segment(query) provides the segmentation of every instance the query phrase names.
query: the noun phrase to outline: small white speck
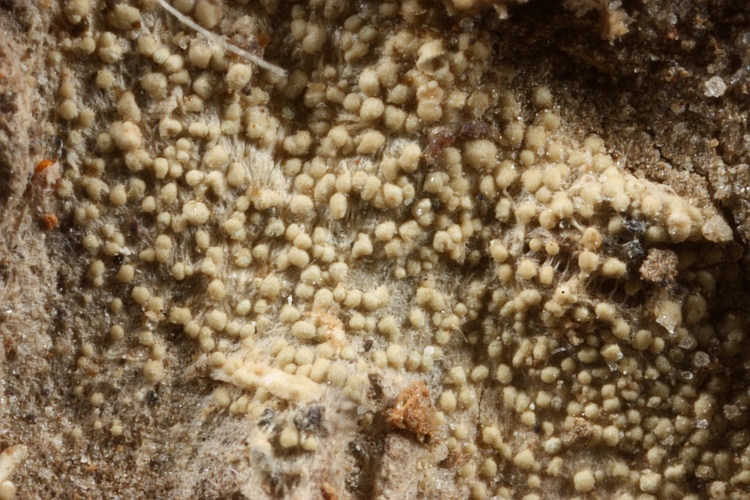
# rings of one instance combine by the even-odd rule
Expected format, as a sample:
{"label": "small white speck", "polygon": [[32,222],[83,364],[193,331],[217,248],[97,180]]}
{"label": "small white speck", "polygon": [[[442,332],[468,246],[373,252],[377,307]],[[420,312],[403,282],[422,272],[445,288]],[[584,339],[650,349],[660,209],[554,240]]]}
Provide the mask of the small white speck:
{"label": "small white speck", "polygon": [[694,354],[693,362],[696,367],[699,368],[707,366],[710,362],[710,357],[706,352],[699,351]]}
{"label": "small white speck", "polygon": [[708,420],[704,419],[698,419],[693,422],[695,428],[702,429],[706,429],[708,426]]}
{"label": "small white speck", "polygon": [[706,89],[704,93],[705,97],[719,97],[723,95],[726,90],[727,86],[723,79],[719,76],[714,76],[705,82]]}

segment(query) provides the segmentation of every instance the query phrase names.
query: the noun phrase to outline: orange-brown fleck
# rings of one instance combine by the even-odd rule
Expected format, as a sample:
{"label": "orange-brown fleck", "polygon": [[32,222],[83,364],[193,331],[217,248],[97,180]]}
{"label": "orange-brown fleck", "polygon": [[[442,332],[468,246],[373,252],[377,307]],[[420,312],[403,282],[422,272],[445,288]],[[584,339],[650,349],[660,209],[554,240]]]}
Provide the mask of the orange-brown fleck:
{"label": "orange-brown fleck", "polygon": [[60,177],[60,168],[58,163],[54,160],[45,159],[39,162],[35,168],[32,180],[37,191],[41,189],[42,190],[56,185]]}
{"label": "orange-brown fleck", "polygon": [[257,42],[260,47],[265,47],[270,41],[270,37],[267,33],[263,32],[259,32],[256,37]]}
{"label": "orange-brown fleck", "polygon": [[35,173],[39,173],[55,164],[55,161],[53,160],[48,159],[44,159],[37,164],[35,171]]}
{"label": "orange-brown fleck", "polygon": [[397,428],[413,432],[421,442],[431,439],[436,433],[435,411],[426,385],[421,380],[411,383],[399,393],[396,403],[392,409],[386,413],[386,418],[389,424]]}
{"label": "orange-brown fleck", "polygon": [[321,495],[324,500],[337,500],[338,497],[334,489],[331,485],[327,483],[323,483],[320,488]]}
{"label": "orange-brown fleck", "polygon": [[41,222],[43,226],[46,230],[52,230],[57,226],[59,221],[57,216],[53,213],[46,213],[41,218]]}

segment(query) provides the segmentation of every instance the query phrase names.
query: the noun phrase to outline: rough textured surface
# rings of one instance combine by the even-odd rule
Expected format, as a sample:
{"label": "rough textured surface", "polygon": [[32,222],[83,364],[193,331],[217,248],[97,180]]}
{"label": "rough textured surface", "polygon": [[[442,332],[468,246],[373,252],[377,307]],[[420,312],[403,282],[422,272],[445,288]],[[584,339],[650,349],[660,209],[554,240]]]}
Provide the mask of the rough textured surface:
{"label": "rough textured surface", "polygon": [[[0,1],[0,300],[1,370],[0,498],[274,498],[567,498],[577,495],[628,498],[743,498],[750,488],[750,452],[747,331],[748,199],[747,69],[750,65],[750,32],[745,2],[710,2],[500,1],[308,2],[177,0],[170,5],[215,36],[207,38],[166,10],[160,1]],[[234,54],[245,50],[287,71],[282,77]]]}

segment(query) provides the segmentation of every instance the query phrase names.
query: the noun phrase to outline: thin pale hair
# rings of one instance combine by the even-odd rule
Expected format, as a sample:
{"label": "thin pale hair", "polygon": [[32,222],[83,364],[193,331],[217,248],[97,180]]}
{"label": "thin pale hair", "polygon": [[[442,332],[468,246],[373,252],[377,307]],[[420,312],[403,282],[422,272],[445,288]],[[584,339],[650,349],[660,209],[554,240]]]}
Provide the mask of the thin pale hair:
{"label": "thin pale hair", "polygon": [[286,77],[286,71],[279,67],[266,61],[260,57],[250,53],[228,42],[218,35],[202,27],[189,17],[181,13],[164,0],[158,0],[159,4],[168,12],[175,17],[182,23],[193,29],[208,39],[224,47],[226,50],[244,58],[252,63],[273,73],[282,77]]}

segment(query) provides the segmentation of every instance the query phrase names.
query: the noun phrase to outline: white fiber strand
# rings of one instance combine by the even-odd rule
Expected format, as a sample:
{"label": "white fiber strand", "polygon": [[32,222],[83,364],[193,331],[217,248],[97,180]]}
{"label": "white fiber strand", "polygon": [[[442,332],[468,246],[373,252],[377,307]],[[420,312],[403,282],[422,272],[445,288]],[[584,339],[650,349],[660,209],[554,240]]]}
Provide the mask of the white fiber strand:
{"label": "white fiber strand", "polygon": [[205,37],[221,45],[227,50],[234,53],[239,56],[244,58],[256,65],[272,72],[282,77],[286,76],[286,71],[281,68],[266,61],[261,58],[242,49],[226,41],[218,35],[202,27],[189,17],[183,14],[178,11],[164,0],[158,0],[161,6],[181,22],[198,32]]}

